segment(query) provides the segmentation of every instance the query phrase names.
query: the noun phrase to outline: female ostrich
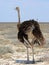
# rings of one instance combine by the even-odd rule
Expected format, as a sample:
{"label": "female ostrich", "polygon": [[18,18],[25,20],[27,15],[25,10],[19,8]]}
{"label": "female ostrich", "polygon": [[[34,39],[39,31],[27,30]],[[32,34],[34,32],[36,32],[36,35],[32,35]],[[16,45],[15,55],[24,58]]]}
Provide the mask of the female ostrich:
{"label": "female ostrich", "polygon": [[[40,29],[40,27],[37,21],[33,20],[24,21],[24,22],[20,24],[20,14],[19,7],[16,7],[16,9],[18,12],[18,19],[19,17],[18,21],[19,20],[17,25],[18,29],[18,38],[20,42],[21,42],[26,46],[27,50],[27,60],[29,61],[28,48],[29,47],[33,48],[32,49],[33,55],[33,64],[35,62],[34,59],[34,53],[33,46],[36,41],[40,46],[44,45],[45,41],[45,40],[42,33]],[[32,38],[33,42],[31,43],[28,39],[28,35],[29,37],[28,33],[30,33],[31,32],[34,38],[33,40]]]}

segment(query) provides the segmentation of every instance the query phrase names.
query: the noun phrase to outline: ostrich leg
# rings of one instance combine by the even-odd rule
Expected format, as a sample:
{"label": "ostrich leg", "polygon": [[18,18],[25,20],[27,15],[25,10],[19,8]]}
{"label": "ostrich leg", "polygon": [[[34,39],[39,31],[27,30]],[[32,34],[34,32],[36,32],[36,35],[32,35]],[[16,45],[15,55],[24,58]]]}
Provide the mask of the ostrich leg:
{"label": "ostrich leg", "polygon": [[34,54],[34,50],[32,46],[32,63],[35,63]]}
{"label": "ostrich leg", "polygon": [[29,63],[29,52],[28,48],[32,48],[32,59],[33,57],[32,61],[33,65],[35,63],[34,54],[34,50],[32,45],[32,47],[28,45],[30,44],[25,41],[24,45],[26,46],[27,50],[27,63]]}
{"label": "ostrich leg", "polygon": [[36,41],[36,38],[34,38],[31,43],[32,45],[32,63],[34,64],[35,63],[34,54],[34,45]]}
{"label": "ostrich leg", "polygon": [[29,51],[27,46],[27,61],[29,61]]}
{"label": "ostrich leg", "polygon": [[32,44],[31,42],[30,44],[30,41],[28,39],[24,38],[24,43],[25,41],[24,45],[26,46],[27,50],[27,60],[29,63],[29,52],[28,48],[32,48],[33,60],[33,64],[34,62],[34,50]]}
{"label": "ostrich leg", "polygon": [[29,46],[27,42],[26,43],[26,40],[24,44],[27,50],[27,62],[29,62],[29,49],[28,51]]}

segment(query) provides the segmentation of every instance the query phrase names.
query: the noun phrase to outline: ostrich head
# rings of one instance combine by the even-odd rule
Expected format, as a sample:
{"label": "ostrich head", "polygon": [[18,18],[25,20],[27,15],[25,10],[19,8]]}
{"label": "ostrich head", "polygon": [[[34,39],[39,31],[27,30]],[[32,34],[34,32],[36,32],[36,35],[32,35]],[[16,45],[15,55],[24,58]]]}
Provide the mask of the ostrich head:
{"label": "ostrich head", "polygon": [[19,7],[16,7],[16,9],[18,13],[18,22],[17,27],[19,30],[20,24],[20,11]]}

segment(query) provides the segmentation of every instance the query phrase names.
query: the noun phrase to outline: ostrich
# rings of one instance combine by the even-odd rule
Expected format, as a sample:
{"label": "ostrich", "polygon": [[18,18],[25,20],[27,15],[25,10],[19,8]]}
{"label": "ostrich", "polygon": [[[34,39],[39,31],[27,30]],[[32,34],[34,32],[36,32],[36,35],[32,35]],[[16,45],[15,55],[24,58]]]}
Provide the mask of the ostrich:
{"label": "ostrich", "polygon": [[[28,49],[29,47],[32,48],[33,58],[33,63],[35,63],[34,56],[34,51],[33,47],[35,43],[37,43],[41,46],[43,46],[45,44],[45,40],[42,33],[40,29],[40,27],[37,21],[33,20],[28,20],[21,23],[20,22],[20,12],[19,7],[16,7],[16,9],[18,12],[18,22],[17,26],[18,30],[18,40],[21,42],[26,46],[27,50],[27,61],[29,61],[29,56]],[[29,34],[27,33],[30,33],[30,31],[32,36],[33,36],[32,40],[34,41],[30,42],[28,38]]]}

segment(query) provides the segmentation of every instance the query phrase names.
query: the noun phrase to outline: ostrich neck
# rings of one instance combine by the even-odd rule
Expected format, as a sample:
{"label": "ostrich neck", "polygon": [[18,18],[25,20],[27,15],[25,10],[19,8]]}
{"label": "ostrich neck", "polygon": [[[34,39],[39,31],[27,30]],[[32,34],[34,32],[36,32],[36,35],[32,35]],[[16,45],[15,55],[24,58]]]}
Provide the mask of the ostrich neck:
{"label": "ostrich neck", "polygon": [[20,24],[20,11],[18,9],[18,24]]}
{"label": "ostrich neck", "polygon": [[20,12],[18,8],[17,12],[18,10],[18,22],[17,27],[19,31],[20,25]]}

